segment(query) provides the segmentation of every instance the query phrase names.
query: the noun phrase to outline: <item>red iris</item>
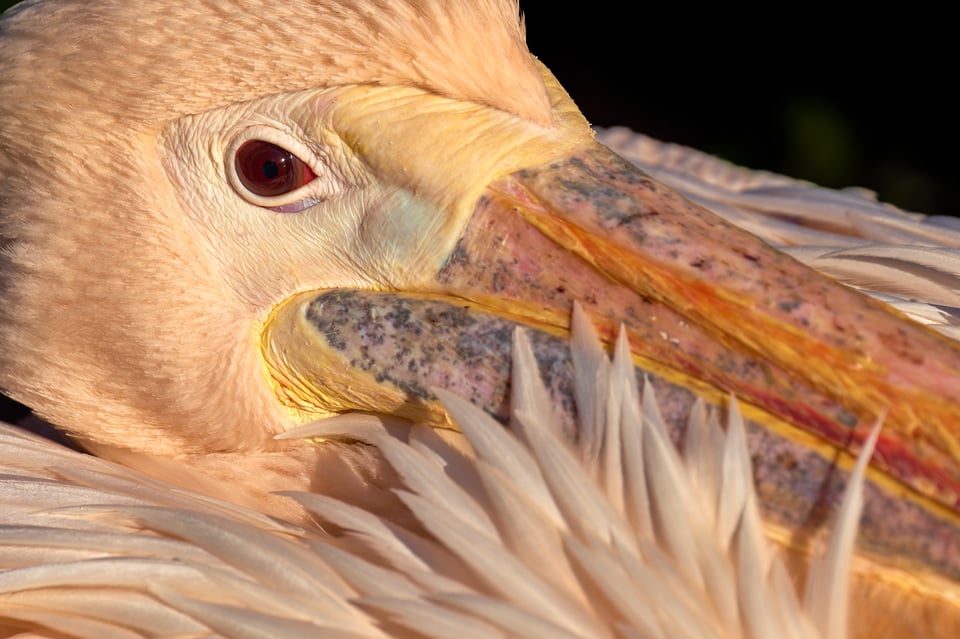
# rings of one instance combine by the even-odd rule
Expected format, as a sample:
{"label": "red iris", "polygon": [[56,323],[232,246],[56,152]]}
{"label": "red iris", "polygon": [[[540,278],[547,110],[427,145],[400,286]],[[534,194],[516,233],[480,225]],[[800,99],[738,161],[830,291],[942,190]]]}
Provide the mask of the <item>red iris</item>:
{"label": "red iris", "polygon": [[249,140],[241,145],[236,153],[235,160],[236,171],[242,185],[255,195],[263,197],[273,197],[286,194],[312,181],[316,176],[307,164],[286,149],[262,140]]}

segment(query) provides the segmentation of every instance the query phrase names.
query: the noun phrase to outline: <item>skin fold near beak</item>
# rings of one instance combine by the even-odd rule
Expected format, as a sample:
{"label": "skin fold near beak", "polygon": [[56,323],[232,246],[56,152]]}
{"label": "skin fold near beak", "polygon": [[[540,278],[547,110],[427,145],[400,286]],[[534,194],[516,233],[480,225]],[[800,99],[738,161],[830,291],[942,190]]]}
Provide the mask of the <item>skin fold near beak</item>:
{"label": "skin fold near beak", "polygon": [[910,557],[920,571],[960,579],[960,561],[929,540],[956,537],[960,529],[960,403],[949,399],[960,397],[960,347],[881,304],[820,275],[663,186],[604,147],[594,145],[561,159],[498,177],[484,189],[462,236],[431,284],[422,290],[385,293],[342,291],[304,293],[285,302],[273,313],[262,336],[264,356],[280,397],[305,420],[351,410],[386,413],[446,426],[446,417],[429,388],[442,386],[466,396],[503,419],[508,405],[510,336],[515,326],[526,328],[552,392],[573,425],[568,342],[573,304],[579,302],[609,348],[624,325],[636,366],[652,376],[675,423],[684,424],[695,394],[721,406],[730,392],[738,397],[752,423],[750,434],[759,494],[768,518],[788,531],[811,526],[818,502],[843,486],[830,487],[831,469],[843,449],[855,452],[878,417],[885,424],[873,460],[865,513],[877,517],[864,542],[875,556]]}

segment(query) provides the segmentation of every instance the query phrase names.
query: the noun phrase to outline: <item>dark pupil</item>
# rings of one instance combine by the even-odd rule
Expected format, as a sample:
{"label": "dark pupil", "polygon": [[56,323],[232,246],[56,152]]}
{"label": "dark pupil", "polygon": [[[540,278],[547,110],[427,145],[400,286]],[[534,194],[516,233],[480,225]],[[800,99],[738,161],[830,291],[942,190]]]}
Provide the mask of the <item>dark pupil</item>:
{"label": "dark pupil", "polygon": [[264,176],[270,179],[276,178],[279,172],[279,168],[276,162],[272,161],[267,161],[263,163],[262,171]]}
{"label": "dark pupil", "polygon": [[303,178],[300,160],[289,151],[273,144],[260,140],[250,140],[242,145],[237,151],[235,159],[237,174],[245,188],[258,196],[269,197],[281,195],[291,191],[300,186]]}

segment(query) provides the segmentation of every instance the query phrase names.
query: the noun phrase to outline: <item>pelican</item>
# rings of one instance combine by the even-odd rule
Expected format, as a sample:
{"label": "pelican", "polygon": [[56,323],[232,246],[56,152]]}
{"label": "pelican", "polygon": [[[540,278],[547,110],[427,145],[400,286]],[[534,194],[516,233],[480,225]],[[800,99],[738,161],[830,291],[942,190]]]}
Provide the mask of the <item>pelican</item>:
{"label": "pelican", "polygon": [[[857,636],[955,636],[960,561],[950,549],[960,526],[960,346],[951,339],[950,288],[938,274],[951,257],[921,241],[894,250],[861,240],[885,228],[915,239],[952,233],[865,199],[742,170],[613,129],[597,136],[547,69],[528,52],[516,2],[297,0],[266,9],[254,0],[131,3],[28,0],[6,14],[0,28],[0,228],[4,236],[0,387],[69,436],[85,455],[5,429],[0,629],[54,636],[451,636],[844,636],[848,578]],[[879,301],[811,270],[800,259],[889,296]],[[818,531],[835,509],[838,523],[827,542]],[[856,554],[849,547],[861,508],[864,514]],[[804,196],[814,221],[796,226]],[[769,244],[805,244],[788,255]],[[763,241],[698,202],[763,235]],[[807,584],[801,603],[790,578]],[[683,457],[669,448],[683,432]],[[912,276],[893,286],[891,271]]]}

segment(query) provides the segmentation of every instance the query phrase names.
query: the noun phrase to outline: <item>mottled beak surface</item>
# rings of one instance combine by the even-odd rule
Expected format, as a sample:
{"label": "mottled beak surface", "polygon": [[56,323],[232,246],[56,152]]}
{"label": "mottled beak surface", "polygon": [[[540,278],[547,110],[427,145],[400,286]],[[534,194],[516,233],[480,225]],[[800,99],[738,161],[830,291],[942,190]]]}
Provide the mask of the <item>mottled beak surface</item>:
{"label": "mottled beak surface", "polygon": [[492,183],[480,200],[467,232],[438,279],[444,293],[459,295],[543,330],[564,332],[573,300],[580,302],[611,344],[621,323],[626,326],[637,365],[716,399],[718,393],[732,392],[756,409],[759,421],[782,422],[840,448],[862,439],[868,426],[883,415],[885,426],[875,465],[916,489],[954,509],[959,504],[960,408],[947,398],[960,397],[960,351],[953,342],[907,320],[883,305],[816,273],[658,183],[605,148],[599,146],[545,166],[519,171]]}
{"label": "mottled beak surface", "polygon": [[[284,303],[264,333],[264,350],[285,401],[302,412],[302,420],[350,410],[390,413],[446,426],[445,416],[429,389],[444,386],[471,397],[495,414],[506,415],[511,327],[519,325],[551,337],[567,337],[573,303],[580,302],[609,345],[624,324],[637,366],[719,403],[732,391],[748,406],[749,415],[784,436],[820,450],[823,457],[861,441],[870,425],[882,415],[886,423],[874,464],[886,476],[955,511],[960,499],[959,406],[943,399],[960,396],[960,351],[955,344],[905,319],[884,306],[822,276],[666,188],[602,146],[596,144],[567,157],[500,176],[483,189],[464,231],[442,268],[419,290],[378,293],[339,292],[336,304],[309,292]],[[563,355],[550,355],[543,369],[562,370]],[[382,331],[386,323],[395,329],[388,338]]]}

